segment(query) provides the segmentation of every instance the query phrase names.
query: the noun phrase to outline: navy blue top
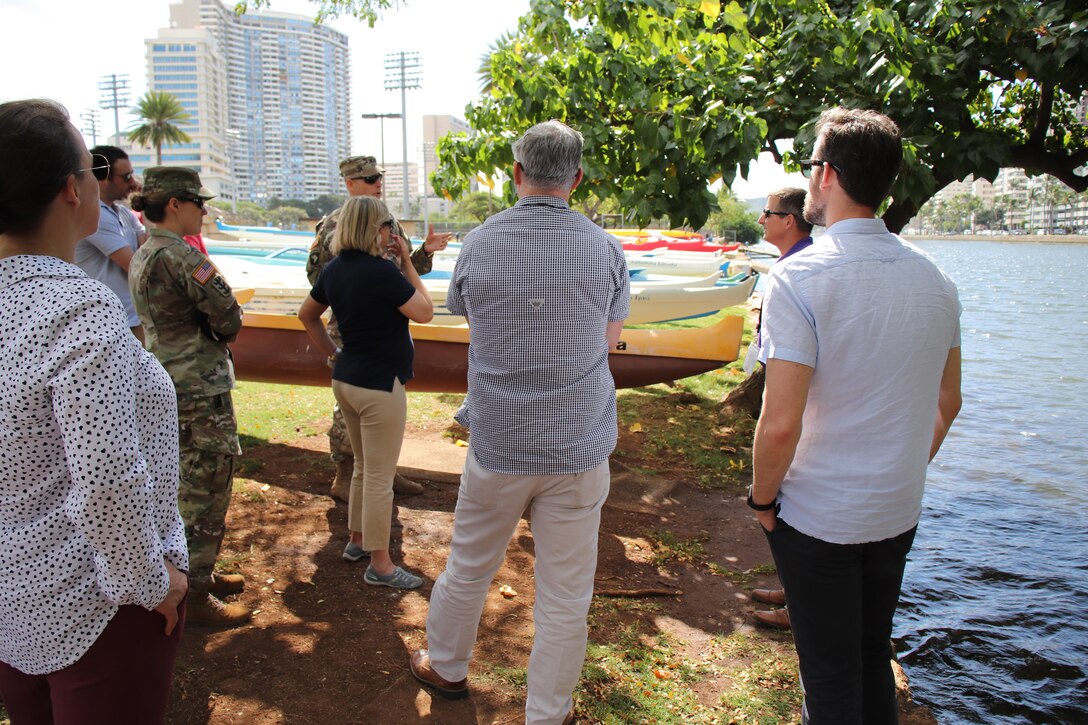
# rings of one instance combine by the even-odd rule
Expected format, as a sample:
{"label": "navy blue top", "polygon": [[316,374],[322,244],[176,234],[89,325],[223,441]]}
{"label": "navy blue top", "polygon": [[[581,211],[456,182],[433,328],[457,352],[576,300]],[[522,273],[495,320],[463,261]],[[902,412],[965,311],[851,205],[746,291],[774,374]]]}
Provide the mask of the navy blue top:
{"label": "navy blue top", "polygon": [[408,329],[408,319],[399,310],[415,293],[415,289],[391,261],[356,250],[345,250],[324,268],[310,293],[316,302],[332,307],[342,340],[342,350],[335,363],[332,375],[333,379],[362,388],[392,391],[394,376],[404,385],[413,377],[414,348]]}

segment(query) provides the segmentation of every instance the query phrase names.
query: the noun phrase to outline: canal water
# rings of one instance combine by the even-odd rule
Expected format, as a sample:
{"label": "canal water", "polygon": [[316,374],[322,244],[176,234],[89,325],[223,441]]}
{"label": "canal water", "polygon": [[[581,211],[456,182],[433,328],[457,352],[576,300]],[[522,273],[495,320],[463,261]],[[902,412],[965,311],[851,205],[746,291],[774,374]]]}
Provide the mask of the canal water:
{"label": "canal water", "polygon": [[930,469],[922,519],[907,569],[894,635],[916,699],[930,707],[941,723],[1088,723],[1088,245],[927,241],[918,243],[958,284],[962,303],[963,409]]}

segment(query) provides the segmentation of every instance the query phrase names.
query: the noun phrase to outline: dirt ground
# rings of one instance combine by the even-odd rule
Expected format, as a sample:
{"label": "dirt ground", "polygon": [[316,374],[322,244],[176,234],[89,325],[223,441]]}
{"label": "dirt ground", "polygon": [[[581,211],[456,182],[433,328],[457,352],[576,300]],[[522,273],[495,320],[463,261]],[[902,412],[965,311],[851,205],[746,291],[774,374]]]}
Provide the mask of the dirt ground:
{"label": "dirt ground", "polygon": [[[247,588],[237,599],[256,611],[252,625],[230,631],[186,630],[178,663],[168,722],[270,725],[274,723],[523,723],[524,688],[492,673],[526,667],[532,638],[533,544],[528,521],[521,521],[488,597],[470,676],[471,697],[456,703],[433,697],[413,680],[407,667],[408,652],[425,645],[425,619],[430,591],[446,560],[457,490],[456,479],[447,472],[422,477],[426,490],[422,495],[395,499],[393,558],[426,579],[422,589],[405,593],[365,585],[362,578],[366,563],[350,564],[340,558],[346,535],[346,507],[326,496],[332,473],[325,436],[301,436],[289,442],[247,450],[244,458],[257,461],[236,487],[222,559],[246,576]],[[667,632],[691,661],[704,661],[709,639],[742,628],[776,643],[791,657],[788,633],[755,631],[749,622],[756,605],[747,598],[751,586],[775,586],[774,575],[741,578],[715,575],[697,561],[656,566],[647,532],[667,530],[679,541],[701,540],[705,559],[741,573],[771,560],[766,542],[739,495],[703,489],[664,474],[652,479],[614,470],[613,491],[602,517],[597,590],[673,589],[677,595],[652,598],[660,609],[651,615],[629,610],[616,623],[636,618],[644,632]],[[700,702],[712,708],[731,682],[723,678],[705,680],[696,686]],[[410,430],[407,435],[452,447],[437,431]],[[518,594],[506,600],[497,591],[505,583]],[[590,638],[607,638],[610,632],[597,628]],[[933,722],[914,714],[903,722]]]}

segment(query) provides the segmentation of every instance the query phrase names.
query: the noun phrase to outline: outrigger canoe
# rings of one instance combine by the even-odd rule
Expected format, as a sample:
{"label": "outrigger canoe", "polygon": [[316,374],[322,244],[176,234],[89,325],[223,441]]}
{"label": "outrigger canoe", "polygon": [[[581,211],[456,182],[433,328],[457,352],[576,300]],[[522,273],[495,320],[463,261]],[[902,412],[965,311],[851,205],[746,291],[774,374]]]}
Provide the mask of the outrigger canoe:
{"label": "outrigger canoe", "polygon": [[[730,315],[711,327],[702,328],[658,330],[624,330],[620,344],[609,354],[609,365],[618,388],[628,388],[675,380],[716,369],[738,357],[744,318]],[[231,347],[236,377],[240,380],[289,384],[329,386],[331,378],[324,354],[312,344],[300,321],[295,316],[246,312],[243,317],[243,328]],[[413,325],[409,325],[415,346],[414,377],[407,386],[409,390],[419,392],[465,392],[467,388],[469,330],[467,326]]]}

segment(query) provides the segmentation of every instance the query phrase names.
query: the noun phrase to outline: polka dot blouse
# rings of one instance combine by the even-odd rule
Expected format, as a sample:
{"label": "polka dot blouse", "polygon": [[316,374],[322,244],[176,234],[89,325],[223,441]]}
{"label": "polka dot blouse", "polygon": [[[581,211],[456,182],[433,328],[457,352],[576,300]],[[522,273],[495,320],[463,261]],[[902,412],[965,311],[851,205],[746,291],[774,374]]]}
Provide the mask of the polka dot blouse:
{"label": "polka dot blouse", "polygon": [[189,569],[183,524],[177,507],[178,449],[176,399],[169,375],[129,332],[121,303],[107,287],[87,277],[78,267],[52,257],[23,255],[0,260],[0,602],[0,660],[28,674],[50,673],[74,663],[86,652],[121,605],[134,604],[151,610],[165,598],[169,584],[164,558],[182,570]]}

